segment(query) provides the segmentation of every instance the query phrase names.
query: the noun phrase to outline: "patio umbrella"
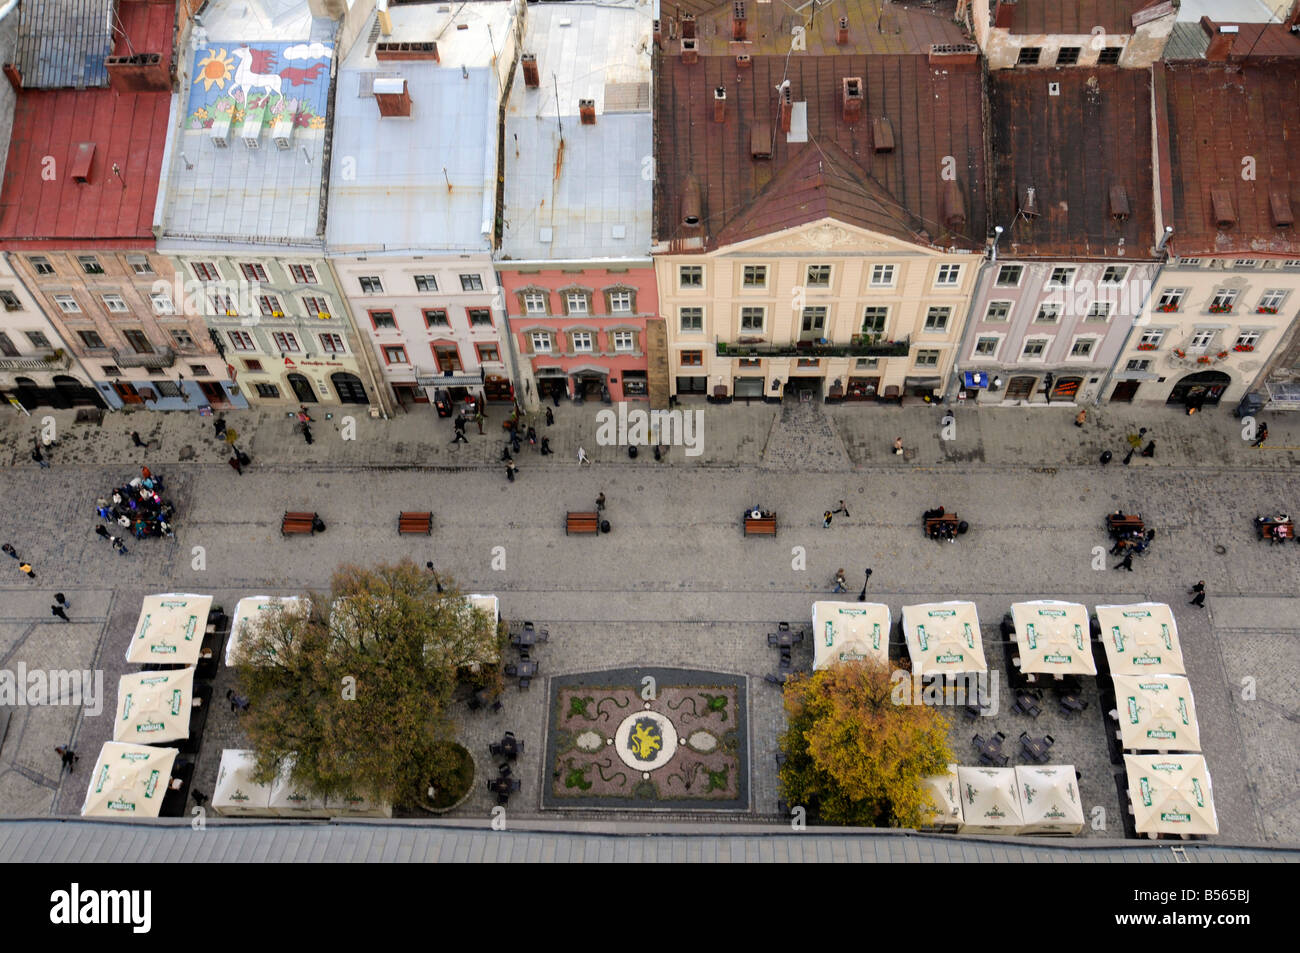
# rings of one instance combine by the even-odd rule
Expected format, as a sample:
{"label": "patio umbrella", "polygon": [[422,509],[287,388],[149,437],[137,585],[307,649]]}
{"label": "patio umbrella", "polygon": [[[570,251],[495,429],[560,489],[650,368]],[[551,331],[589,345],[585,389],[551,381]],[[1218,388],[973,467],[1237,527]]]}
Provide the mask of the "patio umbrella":
{"label": "patio umbrella", "polygon": [[1014,769],[960,766],[958,770],[959,788],[963,817],[959,833],[1017,834],[1024,824]]}
{"label": "patio umbrella", "polygon": [[871,658],[888,665],[889,641],[892,621],[889,606],[873,603],[817,601],[812,608],[814,659],[813,670],[823,669],[835,662],[860,660]]}
{"label": "patio umbrella", "polygon": [[1020,661],[1020,671],[1025,674],[1078,675],[1096,675],[1096,668],[1091,646],[1089,622],[1086,608],[1082,604],[1048,600],[1014,603],[1011,608]]}
{"label": "patio umbrella", "polygon": [[126,661],[133,663],[146,663],[192,665],[198,661],[213,597],[206,595],[170,593],[144,597],[140,615],[126,654]]}
{"label": "patio umbrella", "polygon": [[280,774],[271,788],[269,806],[272,812],[280,816],[305,817],[328,817],[331,813],[328,809],[324,798],[313,794],[294,781],[292,776],[294,763],[292,759],[286,759]]}
{"label": "patio umbrella", "polygon": [[1185,676],[1149,675],[1145,676],[1113,676],[1122,744],[1124,748],[1139,751],[1174,751],[1197,752],[1201,750],[1198,723],[1189,682]]}
{"label": "patio umbrella", "polygon": [[1078,834],[1084,829],[1084,815],[1077,783],[1076,771],[1073,765],[1017,765],[1014,769],[1024,821],[1022,834]]}
{"label": "patio umbrella", "polygon": [[161,748],[115,742],[105,742],[92,772],[81,815],[86,817],[139,818],[158,818],[167,791],[173,764],[180,751],[173,748]]}
{"label": "patio umbrella", "polygon": [[254,781],[251,777],[255,764],[253,751],[238,749],[224,749],[222,754],[211,804],[214,811],[222,816],[274,816],[270,806],[271,785]]}
{"label": "patio umbrella", "polygon": [[949,763],[944,774],[922,777],[921,782],[922,795],[928,799],[928,804],[922,807],[922,828],[955,830],[963,821],[963,816],[959,788],[958,765]]}
{"label": "patio umbrella", "polygon": [[987,671],[982,639],[974,603],[961,601],[904,606],[902,610],[905,636],[915,676],[940,674],[983,673]]}
{"label": "patio umbrella", "polygon": [[380,804],[362,795],[354,793],[340,797],[330,797],[326,803],[329,815],[336,817],[342,816],[351,817],[373,817],[392,818],[392,806]]}
{"label": "patio umbrella", "polygon": [[1219,830],[1210,779],[1204,758],[1198,754],[1124,755],[1129,794],[1136,830],[1140,833],[1151,835],[1166,833],[1185,835],[1217,834]]}
{"label": "patio umbrella", "polygon": [[251,596],[239,600],[233,618],[225,653],[225,664],[229,667],[236,665],[239,659],[239,653],[252,628],[263,620],[281,612],[294,612],[302,608],[310,608],[308,601],[296,597]]}
{"label": "patio umbrella", "polygon": [[[470,594],[467,598],[474,609],[484,612],[490,617],[494,633],[499,622],[500,617],[498,597],[494,595]],[[499,652],[494,649],[469,665],[470,671],[478,671],[480,664],[494,664],[499,661]],[[492,640],[491,645],[496,646],[496,641]]]}
{"label": "patio umbrella", "polygon": [[119,681],[117,709],[113,732],[113,741],[143,744],[156,744],[188,738],[193,699],[193,685],[196,668],[191,666],[179,670],[133,673],[122,676]]}
{"label": "patio umbrella", "polygon": [[1141,603],[1129,605],[1097,605],[1096,612],[1111,673],[1119,675],[1134,675],[1150,673],[1169,674],[1186,674],[1175,622],[1170,606],[1158,603]]}

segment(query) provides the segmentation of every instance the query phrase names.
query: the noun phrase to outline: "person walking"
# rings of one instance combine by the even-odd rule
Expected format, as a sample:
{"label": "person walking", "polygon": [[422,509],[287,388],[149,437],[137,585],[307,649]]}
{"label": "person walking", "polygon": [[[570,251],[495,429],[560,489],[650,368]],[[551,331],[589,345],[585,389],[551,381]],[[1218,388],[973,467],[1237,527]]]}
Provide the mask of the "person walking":
{"label": "person walking", "polygon": [[20,571],[26,575],[34,581],[35,577],[34,571],[30,563],[22,562],[19,567]]}
{"label": "person walking", "polygon": [[480,435],[484,434],[483,424],[485,419],[480,403],[476,408],[474,419]]}
{"label": "person walking", "polygon": [[1193,599],[1188,604],[1203,608],[1206,596],[1204,580],[1199,580],[1189,591],[1189,593],[1194,593]]}
{"label": "person walking", "polygon": [[465,435],[465,420],[463,415],[458,415],[454,422],[454,437],[450,444],[451,446],[461,442],[468,443],[467,437]]}
{"label": "person walking", "polygon": [[901,436],[896,438],[893,444],[893,453],[896,455],[900,455],[904,454],[903,439]]}
{"label": "person walking", "polygon": [[1076,427],[1082,428],[1086,420],[1086,409],[1081,409],[1075,418],[1074,423]]}
{"label": "person walking", "polygon": [[242,469],[243,465],[238,456],[231,456],[228,461],[229,465],[235,470],[237,474],[242,476]]}
{"label": "person walking", "polygon": [[110,539],[110,534],[103,524],[95,526],[95,530],[96,534],[105,539]]}
{"label": "person walking", "polygon": [[543,437],[541,441],[540,451],[541,455],[549,455],[553,453],[550,447],[549,438]]}
{"label": "person walking", "polygon": [[506,470],[508,479],[510,482],[514,482],[517,470],[517,468],[513,460],[509,460],[506,464]]}
{"label": "person walking", "polygon": [[1267,423],[1261,423],[1257,432],[1257,439],[1251,444],[1252,448],[1261,448],[1264,443],[1268,438],[1269,433]]}
{"label": "person walking", "polygon": [[1132,563],[1133,557],[1133,552],[1126,552],[1123,559],[1120,564],[1113,568],[1117,570],[1122,568],[1131,572],[1133,569]]}
{"label": "person walking", "polygon": [[128,554],[128,550],[123,541],[120,537],[113,536],[109,538],[111,543],[118,554],[124,556]]}
{"label": "person walking", "polygon": [[845,505],[845,501],[841,498],[837,507],[831,512],[838,514],[842,514],[846,519],[850,515]]}
{"label": "person walking", "polygon": [[1147,446],[1141,451],[1141,456],[1145,458],[1154,458],[1155,446],[1154,440],[1148,442]]}
{"label": "person walking", "polygon": [[832,511],[827,510],[829,511],[825,511],[823,521],[823,528],[829,528],[832,522],[833,516]]}
{"label": "person walking", "polygon": [[0,550],[9,555],[17,561],[19,558],[13,545],[9,543],[6,543],[0,546]]}
{"label": "person walking", "polygon": [[57,604],[67,609],[71,608],[70,604],[63,593],[60,592],[55,594],[54,599]]}
{"label": "person walking", "polygon": [[302,434],[307,445],[313,444],[314,440],[310,427],[305,421],[302,425]]}
{"label": "person walking", "polygon": [[219,416],[213,423],[214,426],[215,436],[218,440],[224,440],[227,432],[227,426],[224,417]]}
{"label": "person walking", "polygon": [[41,468],[49,468],[50,464],[44,457],[39,447],[38,446],[33,448],[31,455],[33,460],[38,463]]}
{"label": "person walking", "polygon": [[250,703],[248,699],[238,695],[231,689],[227,689],[226,698],[230,703],[232,712],[239,711],[247,711],[250,705]]}
{"label": "person walking", "polygon": [[430,561],[426,561],[426,570],[431,573],[435,581],[436,591],[441,595],[444,591],[444,590],[439,577],[433,563]]}
{"label": "person walking", "polygon": [[1135,451],[1131,446],[1129,450],[1126,454],[1122,460],[1122,464],[1126,466],[1130,465],[1133,455]]}
{"label": "person walking", "polygon": [[55,751],[60,757],[61,763],[60,774],[64,767],[69,773],[73,773],[75,762],[79,760],[79,756],[67,745],[55,746]]}
{"label": "person walking", "polygon": [[846,591],[846,577],[844,568],[839,568],[834,578],[835,586],[833,592],[838,593]]}
{"label": "person walking", "polygon": [[300,423],[309,423],[313,421],[306,409],[305,405],[300,405],[300,409],[297,416]]}
{"label": "person walking", "polygon": [[551,408],[547,407],[545,411],[545,418],[546,426],[552,426],[554,423],[554,416]]}
{"label": "person walking", "polygon": [[66,622],[70,621],[63,606],[59,604],[56,604],[51,607],[52,615],[60,618]]}
{"label": "person walking", "polygon": [[577,452],[577,458],[580,466],[583,464],[591,465],[591,462],[587,456],[584,448],[580,446]]}
{"label": "person walking", "polygon": [[604,493],[600,492],[596,500],[596,509],[598,513],[605,509],[606,498]]}
{"label": "person walking", "polygon": [[134,447],[148,448],[148,443],[143,441],[138,431],[132,431],[131,436]]}
{"label": "person walking", "polygon": [[526,432],[528,441],[530,446],[537,447],[537,434],[535,428],[530,425]]}

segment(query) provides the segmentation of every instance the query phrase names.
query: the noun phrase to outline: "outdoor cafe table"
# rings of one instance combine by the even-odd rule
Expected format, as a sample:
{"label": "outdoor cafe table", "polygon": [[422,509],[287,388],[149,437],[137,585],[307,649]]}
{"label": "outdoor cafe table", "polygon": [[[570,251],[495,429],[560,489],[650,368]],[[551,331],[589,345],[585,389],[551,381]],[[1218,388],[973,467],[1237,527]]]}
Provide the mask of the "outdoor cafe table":
{"label": "outdoor cafe table", "polygon": [[538,668],[537,663],[532,661],[521,661],[519,663],[507,666],[507,674],[513,675],[519,677],[531,677],[537,674]]}
{"label": "outdoor cafe table", "polygon": [[1020,738],[1022,747],[1029,756],[1035,761],[1041,763],[1047,760],[1051,745],[1045,737],[1034,738],[1026,735]]}

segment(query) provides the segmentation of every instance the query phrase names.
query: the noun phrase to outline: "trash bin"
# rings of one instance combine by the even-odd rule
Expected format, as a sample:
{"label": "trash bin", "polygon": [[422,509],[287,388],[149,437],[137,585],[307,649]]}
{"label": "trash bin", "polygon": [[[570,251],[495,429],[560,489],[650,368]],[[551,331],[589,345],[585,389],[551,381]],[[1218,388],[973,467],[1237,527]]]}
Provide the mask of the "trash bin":
{"label": "trash bin", "polygon": [[632,459],[636,459],[638,455],[638,450],[636,446],[628,446],[628,456]]}
{"label": "trash bin", "polygon": [[324,532],[326,528],[325,522],[318,516],[314,516],[312,526],[313,532]]}
{"label": "trash bin", "polygon": [[600,523],[600,531],[603,533],[609,533],[611,530],[611,526],[609,520],[602,520]]}

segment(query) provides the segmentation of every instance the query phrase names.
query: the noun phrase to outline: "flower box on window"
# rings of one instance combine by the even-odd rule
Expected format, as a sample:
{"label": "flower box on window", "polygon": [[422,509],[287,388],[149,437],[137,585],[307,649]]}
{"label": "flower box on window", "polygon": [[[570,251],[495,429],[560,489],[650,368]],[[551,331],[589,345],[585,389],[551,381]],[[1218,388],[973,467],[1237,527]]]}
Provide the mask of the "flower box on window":
{"label": "flower box on window", "polygon": [[1157,345],[1150,343],[1139,343],[1136,349],[1140,351],[1152,351],[1157,350]]}
{"label": "flower box on window", "polygon": [[1231,305],[1211,305],[1208,309],[1210,313],[1217,314],[1224,314],[1231,313],[1233,309]]}
{"label": "flower box on window", "polygon": [[1211,362],[1211,357],[1203,355],[1197,358],[1197,364],[1207,364]]}
{"label": "flower box on window", "polygon": [[1180,358],[1185,358],[1186,354],[1185,350],[1181,349],[1174,349],[1172,352],[1175,357]]}
{"label": "flower box on window", "polygon": [[1217,353],[1216,358],[1220,360],[1224,359],[1228,356],[1229,352],[1225,350]]}
{"label": "flower box on window", "polygon": [[1270,306],[1261,306],[1256,308],[1256,313],[1265,314],[1278,314],[1278,308]]}
{"label": "flower box on window", "polygon": [[1175,304],[1162,304],[1157,306],[1156,310],[1163,313],[1169,313],[1176,312],[1179,307]]}
{"label": "flower box on window", "polygon": [[1239,344],[1234,346],[1233,350],[1237,352],[1254,352],[1254,346],[1249,344]]}

